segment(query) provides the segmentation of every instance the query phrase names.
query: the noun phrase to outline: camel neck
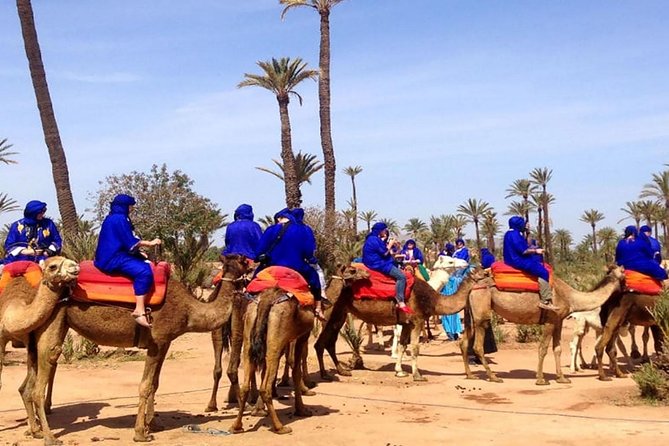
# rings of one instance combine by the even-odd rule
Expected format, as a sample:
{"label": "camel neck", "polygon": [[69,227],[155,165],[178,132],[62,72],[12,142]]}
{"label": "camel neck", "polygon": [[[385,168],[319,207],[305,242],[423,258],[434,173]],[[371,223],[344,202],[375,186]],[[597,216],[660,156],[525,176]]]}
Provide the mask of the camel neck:
{"label": "camel neck", "polygon": [[447,296],[439,294],[435,308],[435,314],[443,315],[456,313],[464,309],[473,284],[472,279],[466,278],[461,284],[456,292],[452,295]]}
{"label": "camel neck", "polygon": [[571,312],[584,311],[589,311],[600,307],[617,291],[621,290],[621,286],[620,281],[611,279],[604,281],[601,285],[591,292],[586,292],[575,290],[562,280],[556,278],[556,285],[555,287],[557,295],[567,301]]}

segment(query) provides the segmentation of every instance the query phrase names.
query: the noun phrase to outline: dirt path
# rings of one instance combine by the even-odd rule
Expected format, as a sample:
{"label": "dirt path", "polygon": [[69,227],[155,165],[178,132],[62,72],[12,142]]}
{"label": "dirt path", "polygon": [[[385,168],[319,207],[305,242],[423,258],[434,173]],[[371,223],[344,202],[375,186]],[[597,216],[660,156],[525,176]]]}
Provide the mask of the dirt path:
{"label": "dirt path", "polygon": [[[339,382],[319,383],[316,396],[306,398],[305,402],[315,414],[309,418],[292,418],[292,397],[285,396],[275,403],[281,419],[294,430],[289,436],[277,436],[270,431],[268,419],[245,416],[244,427],[249,431],[240,435],[219,436],[182,431],[184,425],[197,424],[204,428],[228,430],[236,409],[225,409],[213,414],[205,414],[203,410],[209,398],[211,381],[212,351],[209,334],[189,334],[178,339],[171,348],[173,358],[165,362],[157,398],[158,420],[165,429],[155,434],[155,445],[271,445],[289,442],[293,445],[422,445],[434,440],[440,443],[517,445],[524,441],[535,443],[569,445],[626,444],[648,444],[665,439],[669,433],[669,412],[667,408],[638,404],[636,385],[630,378],[603,383],[596,380],[593,370],[572,376],[572,384],[538,387],[533,383],[537,355],[534,346],[503,345],[493,357],[493,367],[505,381],[501,384],[465,380],[457,343],[438,340],[422,345],[420,365],[429,382],[417,383],[394,377],[389,351],[364,354],[367,371],[354,371],[353,377],[341,377]],[[54,412],[50,419],[56,435],[67,445],[108,444],[112,445],[131,444],[137,403],[137,390],[144,363],[136,362],[82,362],[59,366],[54,395]],[[26,426],[22,404],[16,391],[25,373],[21,351],[10,350],[0,393],[0,445],[41,445],[42,441],[23,437]],[[568,330],[565,331],[562,359],[568,368]],[[589,337],[585,344],[586,358],[592,350],[593,339]],[[545,370],[554,371],[553,358],[548,354]],[[347,346],[340,344],[343,359],[347,359]],[[225,397],[227,386],[224,378],[220,396]],[[286,389],[280,389],[280,395],[290,395]],[[317,369],[310,357],[311,371]],[[474,366],[481,376],[483,368]]]}

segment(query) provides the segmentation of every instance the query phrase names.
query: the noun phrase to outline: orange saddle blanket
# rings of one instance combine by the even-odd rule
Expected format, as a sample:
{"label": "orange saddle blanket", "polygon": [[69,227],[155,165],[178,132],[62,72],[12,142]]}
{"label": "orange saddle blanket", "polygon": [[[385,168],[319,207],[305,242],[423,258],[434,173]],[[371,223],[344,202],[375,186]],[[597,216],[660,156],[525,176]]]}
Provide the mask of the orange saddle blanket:
{"label": "orange saddle blanket", "polygon": [[[354,299],[368,299],[387,300],[394,299],[395,295],[395,279],[380,272],[371,270],[361,263],[353,263],[353,267],[366,270],[369,274],[369,278],[354,282],[352,286],[353,294]],[[415,277],[411,269],[406,269],[404,272],[407,278],[405,290],[405,297],[407,301],[411,294],[412,289],[415,282]]]}
{"label": "orange saddle blanket", "polygon": [[301,306],[314,305],[314,298],[305,279],[296,271],[286,267],[278,266],[270,266],[259,272],[246,288],[247,292],[253,294],[259,293],[267,289],[278,288],[295,296]]}
{"label": "orange saddle blanket", "polygon": [[[491,269],[496,287],[500,290],[507,291],[530,292],[539,292],[538,278],[530,274],[512,267],[501,261],[497,261],[492,264]],[[552,267],[544,262],[544,267],[549,271],[551,284],[553,276]]]}
{"label": "orange saddle blanket", "polygon": [[[96,302],[135,303],[135,296],[131,279],[124,276],[105,274],[94,266],[93,261],[88,260],[80,262],[80,271],[76,286],[73,291],[73,298],[78,301],[89,302]],[[161,262],[156,265],[151,264],[154,277],[154,288],[147,294],[145,303],[148,307],[162,304],[165,299],[170,272],[170,265],[166,262]]]}
{"label": "orange saddle blanket", "polygon": [[629,270],[625,270],[625,282],[627,290],[638,293],[650,295],[659,295],[661,292],[663,287],[662,282],[652,277],[636,271]]}
{"label": "orange saddle blanket", "polygon": [[4,266],[0,280],[0,294],[11,280],[13,278],[23,276],[32,287],[37,287],[42,279],[42,271],[39,265],[30,261],[15,261]]}

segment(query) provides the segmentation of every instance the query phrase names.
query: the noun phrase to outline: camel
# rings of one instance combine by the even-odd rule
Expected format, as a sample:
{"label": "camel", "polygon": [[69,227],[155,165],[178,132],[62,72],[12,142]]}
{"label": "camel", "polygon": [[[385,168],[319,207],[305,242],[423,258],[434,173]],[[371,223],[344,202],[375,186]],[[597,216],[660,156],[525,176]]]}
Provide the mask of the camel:
{"label": "camel", "polygon": [[[248,305],[244,320],[244,335],[242,360],[244,368],[244,381],[239,390],[239,409],[238,414],[230,429],[234,433],[243,432],[242,419],[251,384],[251,380],[258,368],[264,366],[262,381],[258,390],[272,422],[274,432],[278,434],[290,433],[292,429],[282,424],[277,415],[272,402],[272,389],[276,379],[281,356],[291,342],[295,340],[294,358],[301,358],[306,347],[314,322],[313,306],[302,306],[297,301],[278,288],[272,288],[259,293]],[[354,282],[368,277],[368,272],[348,267],[341,276],[333,276],[326,291],[328,298],[338,296],[337,301],[341,300],[344,290],[350,290],[350,285]],[[302,366],[294,366],[293,373],[295,408],[294,416],[309,416],[310,412],[304,407],[301,390],[302,380]]]}
{"label": "camel", "polygon": [[[46,260],[42,268],[43,275],[38,287],[34,288],[21,276],[12,279],[0,295],[0,390],[2,386],[1,377],[6,345],[10,340],[19,341],[27,346],[29,342],[29,334],[45,323],[60,300],[68,295],[79,273],[79,267],[76,262],[56,255]],[[34,419],[34,411],[31,396],[26,390],[30,388],[36,373],[36,365],[33,361],[34,355],[28,354],[28,373],[19,390],[28,414]]]}
{"label": "camel", "polygon": [[[639,326],[652,328],[656,351],[662,351],[662,334],[653,316],[649,310],[653,308],[659,296],[628,292],[621,292],[614,296],[603,305],[602,314],[602,319],[604,327],[602,334],[595,346],[595,352],[598,368],[598,379],[605,381],[612,380],[604,371],[602,361],[605,348],[610,360],[610,368],[616,377],[625,377],[626,375],[617,364],[614,341],[622,325],[628,323]],[[664,281],[664,289],[669,288],[669,281]]]}
{"label": "camel", "polygon": [[[100,345],[123,347],[139,346],[148,350],[139,392],[139,406],[135,424],[134,440],[140,442],[152,441],[152,437],[149,433],[154,417],[154,399],[159,383],[160,371],[172,341],[186,332],[208,332],[218,328],[230,318],[231,300],[220,296],[229,296],[241,287],[242,277],[248,267],[243,256],[228,256],[223,263],[223,279],[219,285],[218,297],[205,303],[193,296],[184,285],[174,280],[169,281],[164,305],[152,312],[154,320],[152,329],[140,328],[129,314],[130,308],[79,302],[73,302],[56,310],[48,321],[36,331],[38,371],[36,381],[32,393],[46,445],[62,444],[51,432],[44,409],[44,392],[52,370],[62,350],[62,344],[69,327],[83,336]],[[33,437],[41,435],[34,422],[30,420]]]}
{"label": "camel", "polygon": [[490,324],[492,310],[506,320],[519,324],[543,324],[543,333],[539,347],[539,359],[536,374],[536,385],[549,385],[543,374],[543,362],[551,339],[555,359],[557,383],[570,383],[569,379],[565,377],[560,365],[561,344],[560,344],[563,320],[572,312],[592,310],[601,306],[609,297],[622,290],[624,279],[624,270],[619,267],[612,267],[598,286],[592,292],[583,292],[575,290],[558,277],[554,277],[553,290],[553,301],[560,311],[545,311],[538,308],[539,292],[512,292],[498,291],[491,278],[485,279],[475,286],[470,295],[465,323],[465,334],[460,344],[467,379],[476,379],[470,370],[467,351],[471,336],[475,338],[474,351],[484,366],[489,380],[493,382],[503,382],[490,368],[483,354],[483,344],[485,328]]}
{"label": "camel", "polygon": [[473,270],[462,283],[456,294],[449,296],[441,295],[437,290],[442,288],[448,279],[448,273],[438,270],[432,273],[430,283],[417,278],[407,304],[414,312],[410,315],[397,312],[394,300],[353,299],[352,293],[344,293],[334,306],[332,315],[325,326],[315,345],[322,380],[331,380],[324,367],[323,354],[326,349],[331,357],[339,374],[349,377],[351,373],[340,364],[336,356],[336,340],[349,312],[364,322],[380,325],[389,325],[402,324],[403,328],[398,355],[395,367],[395,376],[400,377],[409,376],[402,369],[402,359],[408,343],[411,343],[412,363],[412,374],[414,382],[427,380],[419,372],[417,363],[419,351],[419,341],[420,333],[425,324],[425,319],[436,314],[449,314],[461,311],[465,305],[474,281],[481,278],[480,271]]}
{"label": "camel", "polygon": [[[595,332],[597,339],[601,336],[603,328],[600,313],[602,308],[599,308],[589,311],[571,313],[570,318],[574,319],[573,337],[570,346],[571,357],[570,370],[573,373],[583,370],[587,365],[582,352],[582,340],[591,327]],[[622,341],[621,337],[626,336],[631,330],[626,327],[621,327],[616,343],[631,368],[634,366],[632,359],[627,353],[626,347]],[[594,356],[590,364],[591,368],[595,369],[596,363],[596,356]]]}

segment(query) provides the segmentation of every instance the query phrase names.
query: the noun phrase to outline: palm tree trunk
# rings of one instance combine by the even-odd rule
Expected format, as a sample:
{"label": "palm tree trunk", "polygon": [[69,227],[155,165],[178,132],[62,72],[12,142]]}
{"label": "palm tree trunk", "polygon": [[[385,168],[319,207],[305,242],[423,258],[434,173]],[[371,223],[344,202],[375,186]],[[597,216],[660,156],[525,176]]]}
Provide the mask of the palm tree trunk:
{"label": "palm tree trunk", "polygon": [[281,126],[281,155],[284,168],[284,184],[286,203],[287,207],[292,208],[299,207],[301,203],[301,197],[295,169],[295,161],[292,149],[292,142],[290,120],[288,110],[288,104],[289,102],[287,98],[277,98],[279,103]]}
{"label": "palm tree trunk", "polygon": [[476,237],[476,242],[477,252],[481,251],[480,250],[481,245],[480,244],[480,236],[479,231],[478,220],[474,220],[475,229]]}
{"label": "palm tree trunk", "polygon": [[[320,43],[319,66],[320,70],[319,83],[319,97],[320,133],[324,164],[325,202],[325,219],[324,230],[326,234],[333,234],[335,223],[335,183],[336,165],[331,132],[331,118],[330,103],[331,99],[330,82],[330,40],[329,9],[325,8],[319,11],[320,17]],[[329,246],[324,246],[324,251],[330,263],[334,261],[333,247],[333,241],[331,237],[327,237],[325,243]]]}
{"label": "palm tree trunk", "polygon": [[[537,223],[537,234],[538,242],[539,246],[544,247],[542,238],[543,239],[542,235],[543,231],[543,210],[542,206],[538,206],[537,209],[538,218]],[[528,238],[531,238],[530,234],[527,234]]]}
{"label": "palm tree trunk", "polygon": [[352,182],[353,208],[354,213],[353,222],[353,239],[357,241],[357,224],[358,220],[357,203],[357,199],[356,188],[354,178],[354,176],[351,177]]}
{"label": "palm tree trunk", "polygon": [[52,173],[56,191],[57,199],[65,236],[72,237],[78,232],[78,216],[72,194],[66,158],[60,136],[47,83],[45,70],[43,65],[39,43],[34,21],[33,9],[30,0],[17,0],[17,9],[20,21],[26,54],[28,60],[30,72],[46,143],[52,167]]}
{"label": "palm tree trunk", "polygon": [[549,217],[549,205],[545,189],[544,187],[543,196],[543,202],[542,204],[544,208],[544,243],[543,247],[545,248],[544,257],[546,263],[552,263],[552,243],[550,230]]}
{"label": "palm tree trunk", "polygon": [[590,225],[592,226],[593,244],[593,251],[594,255],[597,255],[597,244],[596,237],[595,224]]}

